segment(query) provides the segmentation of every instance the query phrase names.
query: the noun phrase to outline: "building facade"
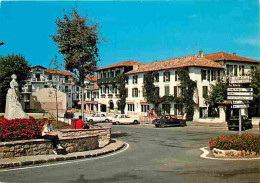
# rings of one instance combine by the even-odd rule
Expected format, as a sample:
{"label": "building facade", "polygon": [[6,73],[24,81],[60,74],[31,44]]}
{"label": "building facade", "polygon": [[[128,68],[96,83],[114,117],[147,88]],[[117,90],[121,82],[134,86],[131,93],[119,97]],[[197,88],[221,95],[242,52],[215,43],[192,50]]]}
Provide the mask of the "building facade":
{"label": "building facade", "polygon": [[[244,76],[252,69],[259,65],[259,61],[239,56],[234,53],[232,54],[221,52],[204,55],[201,50],[198,55],[192,55],[155,62],[144,64],[140,64],[133,67],[131,71],[125,73],[128,79],[126,85],[127,94],[125,112],[130,115],[147,116],[147,111],[151,110],[154,106],[146,101],[144,86],[144,74],[152,71],[155,75],[154,80],[154,84],[156,88],[155,92],[158,97],[171,96],[177,97],[181,95],[180,82],[178,74],[178,68],[186,68],[188,71],[191,79],[196,82],[197,86],[193,98],[196,106],[193,118],[195,121],[224,122],[226,117],[219,114],[225,114],[224,105],[217,108],[210,108],[204,98],[209,94],[212,85],[214,85],[218,77],[237,76]],[[112,79],[106,75],[112,70],[118,67],[112,67],[103,68],[99,69],[98,74],[99,77],[98,82],[100,85],[100,104],[104,105],[108,108],[106,111],[113,112],[118,112],[115,108],[111,108],[111,102],[116,103],[119,99],[116,92],[115,86]],[[167,101],[158,105],[163,114],[184,115],[185,113],[184,109],[173,102],[167,102]],[[241,113],[247,114],[246,109]],[[105,111],[103,107],[101,111]]]}
{"label": "building facade", "polygon": [[130,71],[135,67],[136,67],[143,64],[142,63],[134,61],[124,61],[119,63],[111,65],[106,67],[100,68],[97,70],[97,74],[98,78],[97,83],[99,87],[98,112],[102,112],[113,113],[118,113],[118,101],[120,100],[120,96],[118,91],[118,87],[116,81],[116,77],[120,75],[120,74],[124,74]]}
{"label": "building facade", "polygon": [[22,94],[24,101],[25,109],[26,111],[31,110],[30,99],[31,94],[40,90],[40,89],[47,88],[55,88],[59,89],[57,90],[66,94],[67,102],[66,106],[69,108],[73,107],[77,102],[79,98],[79,96],[77,96],[77,86],[73,83],[74,75],[67,71],[60,71],[52,69],[48,69],[42,66],[38,65],[38,66],[31,67],[31,73],[22,89]]}

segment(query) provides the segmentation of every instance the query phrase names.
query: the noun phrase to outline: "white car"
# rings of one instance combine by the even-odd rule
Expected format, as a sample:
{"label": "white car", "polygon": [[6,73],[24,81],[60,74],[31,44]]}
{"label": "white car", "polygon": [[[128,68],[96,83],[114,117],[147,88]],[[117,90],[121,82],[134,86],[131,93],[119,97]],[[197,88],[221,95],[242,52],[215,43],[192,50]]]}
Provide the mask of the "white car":
{"label": "white car", "polygon": [[139,120],[138,122],[138,117],[135,117],[131,116],[131,117],[125,114],[119,114],[115,116],[112,120],[112,124],[117,124],[115,125],[122,124],[132,124],[130,123],[136,124],[140,124]]}
{"label": "white car", "polygon": [[94,114],[90,117],[88,117],[87,116],[86,121],[90,123],[99,122],[107,122],[107,123],[111,121],[110,119],[109,121],[109,119],[106,115],[101,113],[102,114],[96,113],[98,114]]}

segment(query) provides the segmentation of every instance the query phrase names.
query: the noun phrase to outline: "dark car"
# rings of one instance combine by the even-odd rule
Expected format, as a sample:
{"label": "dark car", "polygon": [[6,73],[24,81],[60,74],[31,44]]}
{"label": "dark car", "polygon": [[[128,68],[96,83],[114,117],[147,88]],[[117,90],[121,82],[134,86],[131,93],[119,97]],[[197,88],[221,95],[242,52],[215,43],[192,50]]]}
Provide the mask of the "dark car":
{"label": "dark car", "polygon": [[178,119],[175,115],[163,115],[165,116],[161,116],[160,118],[154,120],[153,123],[156,126],[154,127],[159,127],[163,128],[169,126],[182,126],[182,127],[186,126],[186,120],[182,119]]}
{"label": "dark car", "polygon": [[[232,116],[228,121],[227,123],[229,131],[230,130],[235,129],[235,130],[239,129],[239,117],[237,116]],[[246,130],[247,129],[252,128],[252,121],[247,118],[249,117],[245,116],[241,116],[242,120],[242,130]]]}

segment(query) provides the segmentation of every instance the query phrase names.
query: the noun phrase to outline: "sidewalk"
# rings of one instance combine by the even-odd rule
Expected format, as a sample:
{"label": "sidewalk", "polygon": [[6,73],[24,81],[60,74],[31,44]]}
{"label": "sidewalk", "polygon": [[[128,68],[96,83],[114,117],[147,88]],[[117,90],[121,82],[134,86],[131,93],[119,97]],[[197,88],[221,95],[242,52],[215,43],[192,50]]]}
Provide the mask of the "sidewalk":
{"label": "sidewalk", "polygon": [[45,155],[29,156],[25,156],[12,158],[8,158],[0,159],[0,168],[7,168],[23,166],[28,165],[33,165],[50,162],[61,161],[71,160],[88,158],[93,157],[104,155],[110,153],[117,151],[121,149],[126,145],[123,141],[113,140],[112,141],[112,142],[106,146],[102,148],[94,150],[79,152],[69,153],[65,155]]}

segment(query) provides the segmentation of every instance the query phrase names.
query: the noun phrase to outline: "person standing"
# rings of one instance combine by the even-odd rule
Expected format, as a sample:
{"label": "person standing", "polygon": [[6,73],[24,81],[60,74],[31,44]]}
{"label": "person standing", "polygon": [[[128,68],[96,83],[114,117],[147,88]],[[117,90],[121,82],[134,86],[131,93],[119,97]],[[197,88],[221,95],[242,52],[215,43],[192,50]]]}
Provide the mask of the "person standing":
{"label": "person standing", "polygon": [[84,123],[82,119],[82,116],[79,116],[79,118],[76,122],[76,129],[83,129],[84,127]]}

